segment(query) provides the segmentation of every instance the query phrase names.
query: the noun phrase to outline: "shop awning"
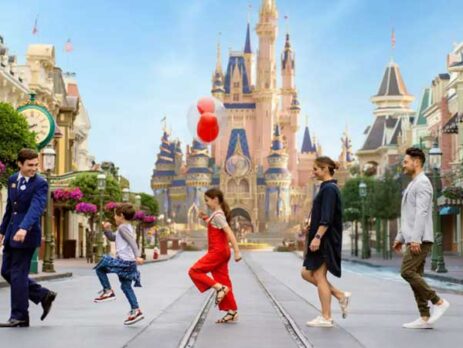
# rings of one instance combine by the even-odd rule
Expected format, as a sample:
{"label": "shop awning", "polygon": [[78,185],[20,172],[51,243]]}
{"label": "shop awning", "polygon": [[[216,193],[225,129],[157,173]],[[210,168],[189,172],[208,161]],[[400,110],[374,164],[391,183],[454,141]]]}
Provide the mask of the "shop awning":
{"label": "shop awning", "polygon": [[455,215],[460,214],[460,209],[459,207],[451,206],[443,206],[445,207],[441,207],[439,212],[441,216],[442,215]]}

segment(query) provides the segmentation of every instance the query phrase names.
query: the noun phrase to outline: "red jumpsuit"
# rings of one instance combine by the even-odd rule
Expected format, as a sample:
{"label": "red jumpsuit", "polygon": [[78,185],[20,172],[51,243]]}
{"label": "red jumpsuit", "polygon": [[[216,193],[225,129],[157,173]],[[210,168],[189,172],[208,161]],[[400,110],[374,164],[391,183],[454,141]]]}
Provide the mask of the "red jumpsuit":
{"label": "red jumpsuit", "polygon": [[[208,222],[208,252],[193,265],[189,271],[189,275],[200,292],[204,292],[217,283],[227,286],[230,290],[219,305],[219,309],[225,311],[231,310],[236,311],[237,307],[232,289],[232,284],[229,276],[228,263],[231,253],[226,233],[221,229],[214,227],[212,222],[216,214],[223,214],[223,212],[219,211],[213,213]],[[207,275],[210,271],[212,278]]]}

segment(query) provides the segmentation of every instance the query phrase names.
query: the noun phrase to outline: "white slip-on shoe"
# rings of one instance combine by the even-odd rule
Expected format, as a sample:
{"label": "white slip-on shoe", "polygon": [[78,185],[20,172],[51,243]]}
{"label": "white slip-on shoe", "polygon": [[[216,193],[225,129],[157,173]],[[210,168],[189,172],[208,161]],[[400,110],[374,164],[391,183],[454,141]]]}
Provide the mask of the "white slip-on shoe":
{"label": "white slip-on shoe", "polygon": [[450,306],[450,304],[447,300],[443,299],[443,303],[440,305],[434,305],[433,308],[433,312],[428,322],[428,323],[432,324],[434,323],[441,318],[442,315],[447,311]]}
{"label": "white slip-on shoe", "polygon": [[343,299],[339,301],[340,309],[341,309],[342,317],[345,319],[347,316],[348,312],[348,308],[351,296],[352,295],[351,292],[344,292],[344,297]]}
{"label": "white slip-on shoe", "polygon": [[421,317],[416,320],[415,321],[403,324],[403,327],[409,329],[433,329],[432,324],[428,323],[430,322],[424,321]]}
{"label": "white slip-on shoe", "polygon": [[306,325],[312,327],[333,327],[334,325],[333,320],[331,319],[326,319],[321,316],[319,316],[314,319],[310,321],[307,322]]}

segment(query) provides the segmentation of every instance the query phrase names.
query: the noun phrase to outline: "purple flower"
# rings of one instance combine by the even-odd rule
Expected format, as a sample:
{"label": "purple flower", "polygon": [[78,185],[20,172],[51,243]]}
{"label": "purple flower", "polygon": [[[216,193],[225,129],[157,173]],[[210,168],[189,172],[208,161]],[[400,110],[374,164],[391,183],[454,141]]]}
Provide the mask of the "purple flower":
{"label": "purple flower", "polygon": [[134,220],[143,221],[144,221],[145,217],[145,212],[141,210],[140,210],[136,211],[136,212],[134,216]]}
{"label": "purple flower", "polygon": [[6,169],[6,167],[0,160],[0,175],[4,173]]}
{"label": "purple flower", "polygon": [[95,214],[97,211],[97,206],[91,203],[83,202],[76,204],[75,210],[77,213],[88,214]]}

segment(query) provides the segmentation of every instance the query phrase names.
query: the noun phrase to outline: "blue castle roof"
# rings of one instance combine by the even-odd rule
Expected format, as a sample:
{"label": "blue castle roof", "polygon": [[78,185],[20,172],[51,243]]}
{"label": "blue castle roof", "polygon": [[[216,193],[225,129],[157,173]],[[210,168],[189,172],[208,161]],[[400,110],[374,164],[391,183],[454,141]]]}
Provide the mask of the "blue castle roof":
{"label": "blue castle roof", "polygon": [[304,134],[303,142],[302,146],[301,153],[314,153],[317,151],[316,146],[316,145],[312,143],[308,126],[306,126]]}
{"label": "blue castle roof", "polygon": [[165,130],[162,138],[161,143],[160,150],[156,164],[170,164],[174,162],[175,156],[175,143],[171,143],[169,140],[169,136],[167,132]]}
{"label": "blue castle roof", "polygon": [[247,138],[245,129],[239,128],[240,129],[236,128],[231,131],[229,146],[227,152],[226,160],[228,160],[234,153],[236,147],[239,141],[239,143],[243,152],[243,155],[251,160]]}
{"label": "blue castle roof", "polygon": [[249,81],[246,69],[244,57],[242,55],[238,56],[237,55],[233,55],[229,57],[229,58],[225,80],[224,88],[226,93],[230,93],[231,89],[231,81],[233,72],[235,68],[238,69],[242,78],[242,92],[246,94],[251,93],[251,90],[249,85]]}

